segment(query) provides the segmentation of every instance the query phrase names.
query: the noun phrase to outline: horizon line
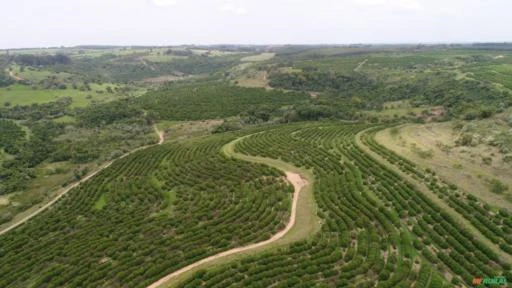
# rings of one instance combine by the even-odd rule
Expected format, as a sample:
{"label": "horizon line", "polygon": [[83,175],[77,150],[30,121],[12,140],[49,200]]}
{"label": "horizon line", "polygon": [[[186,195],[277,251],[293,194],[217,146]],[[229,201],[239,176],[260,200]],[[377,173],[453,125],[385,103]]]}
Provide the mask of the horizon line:
{"label": "horizon line", "polygon": [[142,44],[131,45],[121,44],[84,44],[65,46],[67,45],[53,46],[43,46],[21,47],[0,48],[1,51],[12,50],[44,49],[67,49],[78,48],[91,49],[89,47],[95,47],[116,48],[120,47],[124,48],[129,47],[137,47],[150,48],[155,47],[159,48],[174,47],[185,47],[190,46],[205,47],[228,46],[258,47],[263,46],[272,46],[276,47],[291,46],[331,46],[329,47],[337,46],[341,47],[354,46],[412,46],[423,45],[427,46],[446,45],[464,45],[487,44],[512,44],[512,41],[468,41],[448,42],[444,42],[370,42],[348,43],[288,43],[267,43],[261,44],[227,43],[194,44],[193,43],[171,44],[150,45]]}

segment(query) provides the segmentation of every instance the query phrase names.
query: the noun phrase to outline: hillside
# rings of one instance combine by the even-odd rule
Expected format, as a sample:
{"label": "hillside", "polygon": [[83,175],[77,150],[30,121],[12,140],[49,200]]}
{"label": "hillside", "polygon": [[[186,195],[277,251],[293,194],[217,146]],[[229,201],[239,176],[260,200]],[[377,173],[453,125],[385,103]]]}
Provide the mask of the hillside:
{"label": "hillside", "polygon": [[471,287],[476,277],[512,280],[512,168],[510,161],[512,130],[511,50],[500,45],[238,46],[182,46],[160,47],[87,46],[13,50],[0,54],[0,279],[1,287]]}

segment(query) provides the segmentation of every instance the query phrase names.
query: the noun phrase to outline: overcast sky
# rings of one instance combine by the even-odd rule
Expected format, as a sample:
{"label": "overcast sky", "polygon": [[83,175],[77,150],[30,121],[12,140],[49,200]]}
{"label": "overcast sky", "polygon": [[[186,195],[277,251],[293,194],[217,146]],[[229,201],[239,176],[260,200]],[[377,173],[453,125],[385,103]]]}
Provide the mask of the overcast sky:
{"label": "overcast sky", "polygon": [[359,43],[416,43],[496,41],[512,41],[512,0],[506,0],[7,0],[2,2],[2,32],[0,38],[0,48],[67,46],[87,44],[141,45],[207,44],[231,43],[244,44],[336,44]]}

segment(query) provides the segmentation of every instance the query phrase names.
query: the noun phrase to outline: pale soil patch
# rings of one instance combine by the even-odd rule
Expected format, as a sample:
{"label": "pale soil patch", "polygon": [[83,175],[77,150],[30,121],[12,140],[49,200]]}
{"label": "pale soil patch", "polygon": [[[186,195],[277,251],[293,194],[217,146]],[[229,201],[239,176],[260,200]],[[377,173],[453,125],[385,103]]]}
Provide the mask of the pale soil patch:
{"label": "pale soil patch", "polygon": [[4,206],[9,205],[10,202],[9,197],[8,195],[0,195],[0,206]]}
{"label": "pale soil patch", "polygon": [[254,72],[244,75],[237,79],[238,83],[238,86],[252,88],[260,88],[271,89],[271,88],[268,83],[267,72],[268,71],[254,71]]}
{"label": "pale soil patch", "polygon": [[314,99],[318,98],[318,97],[320,94],[320,92],[316,92],[310,91],[308,92],[311,98]]}
{"label": "pale soil patch", "polygon": [[160,84],[158,83],[172,82],[181,80],[188,79],[192,78],[192,76],[186,76],[168,75],[162,75],[162,76],[147,78],[143,79],[142,82],[147,83]]}
{"label": "pale soil patch", "polygon": [[261,53],[261,54],[250,56],[245,57],[240,60],[243,62],[257,62],[264,61],[272,59],[275,55],[275,53]]}
{"label": "pale soil patch", "polygon": [[[430,124],[409,124],[398,128],[398,135],[392,135],[389,128],[377,133],[375,139],[387,148],[412,161],[423,168],[431,168],[442,178],[448,182],[456,185],[466,192],[481,198],[491,205],[506,208],[512,211],[512,204],[507,198],[507,194],[496,194],[491,192],[488,181],[492,179],[498,179],[512,188],[512,165],[503,162],[500,157],[502,157],[497,148],[484,144],[480,144],[475,147],[456,147],[455,142],[459,135],[452,131],[452,123],[434,123]],[[432,157],[422,158],[412,147],[425,151],[431,151]],[[482,162],[482,157],[492,157],[492,165],[487,165]]]}
{"label": "pale soil patch", "polygon": [[297,73],[302,72],[302,69],[298,68],[290,67],[280,67],[279,69],[278,67],[278,72],[281,73]]}
{"label": "pale soil patch", "polygon": [[168,275],[147,287],[149,288],[154,288],[159,287],[173,278],[203,264],[214,261],[220,258],[264,246],[276,241],[283,237],[294,226],[297,212],[297,205],[300,191],[308,184],[307,180],[304,180],[299,174],[287,171],[286,172],[286,178],[294,187],[294,191],[290,217],[289,221],[285,228],[279,232],[273,235],[270,239],[260,242],[241,247],[236,248],[222,252],[212,256],[203,259],[187,266]]}
{"label": "pale soil patch", "polygon": [[12,72],[14,71],[9,71],[9,76],[15,80],[18,81],[23,81],[24,79],[19,76],[17,76],[17,75]]}
{"label": "pale soil patch", "polygon": [[211,133],[215,127],[222,124],[225,121],[221,119],[212,119],[214,120],[191,121],[185,121],[181,122],[173,121],[163,121],[158,124],[158,128],[164,132],[168,140],[181,140],[196,137],[207,135]]}
{"label": "pale soil patch", "polygon": [[413,262],[413,265],[412,270],[416,272],[417,273],[418,273],[421,267],[421,264],[419,263]]}

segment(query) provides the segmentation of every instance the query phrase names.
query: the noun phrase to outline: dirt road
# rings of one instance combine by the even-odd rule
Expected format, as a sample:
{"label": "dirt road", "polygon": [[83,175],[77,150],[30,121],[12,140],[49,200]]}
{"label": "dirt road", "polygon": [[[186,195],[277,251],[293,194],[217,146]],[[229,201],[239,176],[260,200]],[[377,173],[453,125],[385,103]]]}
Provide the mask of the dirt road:
{"label": "dirt road", "polygon": [[164,142],[165,138],[164,136],[164,132],[159,130],[158,129],[156,125],[152,126],[154,127],[155,133],[159,136],[159,140],[158,145],[160,145]]}
{"label": "dirt road", "polygon": [[57,196],[50,201],[31,213],[18,220],[16,220],[9,226],[0,231],[0,235],[4,234],[13,229],[23,224],[29,220],[45,210],[56,202],[62,197],[74,188],[90,179],[91,178],[101,171],[111,166],[114,161],[121,159],[139,150],[148,148],[155,145],[161,145],[164,141],[164,132],[159,130],[154,124],[154,131],[158,134],[159,138],[159,142],[157,144],[140,147],[133,150],[129,152],[124,154],[118,158],[114,160],[108,162],[104,164],[99,168],[77,182],[70,185],[57,194]]}
{"label": "dirt road", "polygon": [[360,62],[356,68],[354,68],[354,72],[359,72],[363,66],[368,60],[368,59],[363,60],[365,61]]}
{"label": "dirt road", "polygon": [[286,172],[286,179],[292,184],[294,188],[292,207],[289,221],[287,225],[284,229],[273,235],[270,239],[260,242],[241,247],[231,249],[203,259],[180,269],[162,278],[149,286],[147,288],[156,288],[161,286],[170,280],[196,267],[223,257],[253,249],[267,245],[278,240],[288,233],[295,223],[296,219],[298,198],[301,189],[308,184],[307,180],[303,179],[299,174],[291,172]]}
{"label": "dirt road", "polygon": [[18,81],[23,81],[24,79],[14,74],[13,71],[9,71],[9,76],[15,80]]}

